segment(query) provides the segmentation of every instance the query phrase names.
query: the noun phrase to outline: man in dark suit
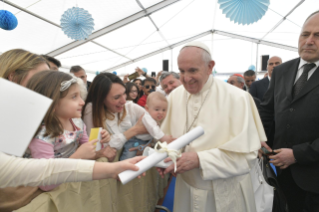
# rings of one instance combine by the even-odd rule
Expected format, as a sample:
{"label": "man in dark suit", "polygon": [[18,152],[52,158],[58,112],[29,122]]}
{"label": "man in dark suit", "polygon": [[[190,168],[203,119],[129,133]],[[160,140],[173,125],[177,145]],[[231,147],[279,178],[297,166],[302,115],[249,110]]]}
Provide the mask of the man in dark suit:
{"label": "man in dark suit", "polygon": [[264,78],[261,80],[253,82],[250,87],[249,91],[252,96],[259,99],[261,102],[262,100],[264,95],[268,89],[272,73],[274,68],[279,65],[282,64],[282,60],[280,57],[274,56],[269,59],[267,63],[267,68],[268,76]]}
{"label": "man in dark suit", "polygon": [[271,152],[273,148],[276,155],[270,156],[278,171],[278,181],[286,197],[290,212],[319,212],[319,10],[309,16],[303,26],[299,39],[298,49],[300,58],[294,59],[276,67],[273,72],[269,88],[264,96],[264,100],[261,104],[260,114],[267,136],[275,119],[274,143],[270,148],[264,141],[261,145],[265,147]]}
{"label": "man in dark suit", "polygon": [[77,77],[82,79],[87,88],[88,91],[91,84],[91,82],[89,81],[87,81],[87,75],[84,69],[80,66],[72,66],[70,70],[70,73],[72,73]]}

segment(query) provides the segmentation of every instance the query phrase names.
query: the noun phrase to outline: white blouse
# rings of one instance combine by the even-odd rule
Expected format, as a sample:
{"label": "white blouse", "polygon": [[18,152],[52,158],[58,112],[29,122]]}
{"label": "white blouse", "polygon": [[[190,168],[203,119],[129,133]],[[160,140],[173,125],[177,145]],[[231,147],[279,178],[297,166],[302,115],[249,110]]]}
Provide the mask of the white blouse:
{"label": "white blouse", "polygon": [[66,182],[88,181],[92,180],[93,169],[95,161],[91,160],[69,159],[25,159],[7,155],[7,154],[0,152],[0,188],[9,187],[14,187],[23,185],[26,186],[45,186],[55,184],[60,184]]}
{"label": "white blouse", "polygon": [[[114,112],[114,119],[112,120],[106,119],[106,125],[107,129],[111,135],[111,139],[109,143],[110,146],[119,150],[122,148],[127,140],[123,133],[135,125],[140,117],[145,114],[145,109],[131,101],[127,101],[125,105],[126,113],[125,117],[119,125],[118,122],[118,114]],[[94,128],[93,122],[92,107],[92,103],[88,103],[85,109],[83,120],[87,127],[87,132],[89,136],[91,128]],[[146,128],[148,132],[153,134],[150,129],[155,128],[159,128],[155,122],[148,122],[143,116],[143,123]],[[144,134],[142,135],[137,135],[136,138],[143,140],[151,140],[152,136],[156,138],[160,136],[161,138],[165,134],[155,135]],[[123,113],[121,111],[120,116],[121,117]]]}

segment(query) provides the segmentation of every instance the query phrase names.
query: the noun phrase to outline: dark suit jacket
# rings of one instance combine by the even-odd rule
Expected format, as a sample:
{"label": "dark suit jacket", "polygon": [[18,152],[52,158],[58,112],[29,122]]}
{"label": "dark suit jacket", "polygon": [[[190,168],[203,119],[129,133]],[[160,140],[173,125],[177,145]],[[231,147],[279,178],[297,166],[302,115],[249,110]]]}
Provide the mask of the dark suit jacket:
{"label": "dark suit jacket", "polygon": [[306,84],[297,96],[293,100],[292,91],[300,60],[299,58],[282,64],[274,68],[269,88],[265,94],[259,111],[267,136],[271,130],[273,120],[275,124],[273,149],[286,148],[291,148],[296,159],[298,162],[290,166],[292,176],[298,186],[304,190],[319,194],[319,109],[319,68],[317,68]]}
{"label": "dark suit jacket", "polygon": [[269,79],[270,78],[266,77],[261,80],[253,82],[249,90],[250,94],[254,97],[258,98],[261,102],[263,99],[263,97],[267,90],[268,90],[269,84]]}
{"label": "dark suit jacket", "polygon": [[258,110],[259,112],[261,101],[257,98],[253,97],[253,99]]}

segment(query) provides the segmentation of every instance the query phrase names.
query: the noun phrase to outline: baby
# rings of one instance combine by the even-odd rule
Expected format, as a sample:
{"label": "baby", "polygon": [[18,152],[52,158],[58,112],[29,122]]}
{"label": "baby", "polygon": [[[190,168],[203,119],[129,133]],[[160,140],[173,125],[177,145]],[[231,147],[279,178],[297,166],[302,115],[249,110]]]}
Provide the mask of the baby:
{"label": "baby", "polygon": [[162,142],[167,141],[165,142],[169,143],[174,140],[172,136],[166,135],[161,131],[160,126],[161,122],[163,121],[166,116],[168,104],[166,97],[162,94],[158,92],[151,92],[148,96],[145,108],[146,111],[142,119],[142,121],[149,134],[136,135],[136,139],[128,141],[124,146],[123,152],[120,158],[122,160],[142,154],[144,148],[149,145],[153,138]]}
{"label": "baby", "polygon": [[[166,116],[168,104],[166,97],[162,94],[158,92],[153,92],[148,96],[147,101],[145,107],[146,112],[142,120],[143,123],[145,127],[151,136],[156,139],[162,142],[167,141],[165,142],[169,143],[173,140],[171,136],[166,135],[161,131],[160,126],[160,125]],[[146,135],[138,135],[137,138],[141,138],[145,136]]]}

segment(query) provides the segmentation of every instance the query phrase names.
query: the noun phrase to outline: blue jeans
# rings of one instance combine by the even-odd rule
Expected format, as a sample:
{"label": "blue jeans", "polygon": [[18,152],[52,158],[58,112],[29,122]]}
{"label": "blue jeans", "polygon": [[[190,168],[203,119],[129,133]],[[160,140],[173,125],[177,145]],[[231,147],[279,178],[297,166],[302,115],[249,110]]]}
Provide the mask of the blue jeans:
{"label": "blue jeans", "polygon": [[124,144],[123,150],[119,160],[121,161],[127,159],[131,158],[136,156],[137,152],[137,150],[131,151],[129,151],[129,149],[135,147],[139,147],[139,150],[142,151],[144,150],[144,147],[140,145],[144,145],[152,141],[152,139],[149,141],[145,141],[138,139],[134,137],[130,139]]}

